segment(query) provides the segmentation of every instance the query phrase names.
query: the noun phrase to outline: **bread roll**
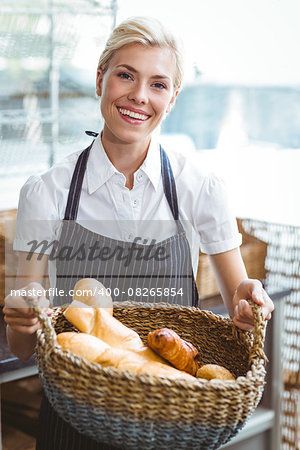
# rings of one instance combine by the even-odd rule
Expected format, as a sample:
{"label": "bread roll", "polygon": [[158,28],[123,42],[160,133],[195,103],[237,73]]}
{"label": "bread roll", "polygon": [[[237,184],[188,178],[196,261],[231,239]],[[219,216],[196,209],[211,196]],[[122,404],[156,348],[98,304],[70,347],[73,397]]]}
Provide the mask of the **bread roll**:
{"label": "bread roll", "polygon": [[194,381],[195,377],[183,371],[181,371],[175,368],[159,362],[147,362],[140,366],[136,371],[137,374],[146,374],[169,378],[174,379],[184,379]]}
{"label": "bread roll", "polygon": [[231,373],[231,372],[222,366],[221,366],[214,364],[206,364],[199,368],[196,375],[199,378],[203,378],[208,380],[215,379],[224,380],[222,381],[229,380],[235,380],[235,378]]}
{"label": "bread roll", "polygon": [[96,362],[99,363],[105,367],[108,366],[112,366],[119,369],[124,370],[130,370],[136,372],[136,368],[145,363],[147,361],[142,357],[137,355],[137,353],[129,350],[125,350],[117,348],[110,347],[106,350],[100,355],[98,355]]}
{"label": "bread roll", "polygon": [[74,325],[81,332],[90,334],[97,337],[113,347],[129,350],[140,350],[145,347],[138,334],[133,330],[127,327],[107,312],[106,309],[100,308],[78,308],[69,306],[66,310],[64,314],[68,321]]}
{"label": "bread roll", "polygon": [[95,279],[91,278],[85,278],[80,280],[75,284],[74,289],[73,299],[78,301],[82,303],[86,306],[88,306],[100,308],[104,308],[107,313],[113,316],[113,304],[111,296],[107,294],[106,289],[102,283]]}
{"label": "bread roll", "polygon": [[76,327],[79,331],[93,335],[106,342],[111,346],[123,349],[132,350],[141,350],[144,346],[138,334],[133,330],[124,325],[112,316],[113,312],[113,304],[110,296],[100,295],[99,292],[105,292],[105,287],[98,281],[92,278],[85,278],[77,282],[74,288],[74,300],[64,312],[66,319]]}
{"label": "bread roll", "polygon": [[149,333],[147,339],[148,346],[178,369],[186,372],[195,375],[199,367],[199,352],[192,344],[184,340],[174,331],[168,328],[162,328]]}
{"label": "bread roll", "polygon": [[177,379],[177,378],[194,380],[196,378],[182,371],[178,370],[164,362],[161,362],[153,360],[147,360],[146,356],[135,352],[113,348],[110,349],[106,350],[97,358],[97,362],[105,366],[112,366],[121,370],[126,370],[131,371],[137,374],[146,374]]}
{"label": "bread roll", "polygon": [[73,332],[64,332],[57,335],[57,342],[63,349],[67,349],[71,351],[78,356],[84,357],[90,362],[95,362],[99,356],[102,353],[109,348],[109,345],[97,338],[88,334]]}
{"label": "bread roll", "polygon": [[[169,364],[165,362],[160,358],[152,352],[154,358],[143,350],[150,350],[146,348],[139,352],[110,347],[103,352],[104,353],[99,354],[96,360],[99,363],[104,366],[112,366],[119,369],[124,370],[130,370],[134,372],[138,373],[139,369],[145,364],[152,364],[156,365],[157,363],[167,368],[174,369]],[[156,357],[160,359],[155,359]]]}

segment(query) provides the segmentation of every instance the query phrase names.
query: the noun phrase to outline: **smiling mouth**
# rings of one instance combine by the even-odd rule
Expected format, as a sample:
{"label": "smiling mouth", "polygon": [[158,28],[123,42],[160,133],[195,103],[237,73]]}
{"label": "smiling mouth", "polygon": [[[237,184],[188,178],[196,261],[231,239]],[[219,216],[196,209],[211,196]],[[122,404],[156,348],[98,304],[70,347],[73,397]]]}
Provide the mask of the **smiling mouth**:
{"label": "smiling mouth", "polygon": [[117,108],[118,110],[123,116],[127,116],[133,119],[135,119],[143,121],[147,120],[150,116],[149,115],[145,115],[140,113],[133,112],[133,111],[122,108]]}

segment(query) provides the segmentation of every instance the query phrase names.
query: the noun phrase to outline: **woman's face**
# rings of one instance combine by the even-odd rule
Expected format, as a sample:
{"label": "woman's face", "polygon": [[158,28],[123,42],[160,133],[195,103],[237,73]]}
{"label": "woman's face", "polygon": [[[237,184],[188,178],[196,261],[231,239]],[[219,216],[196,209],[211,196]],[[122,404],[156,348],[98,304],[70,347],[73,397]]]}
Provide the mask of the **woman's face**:
{"label": "woman's face", "polygon": [[175,58],[169,48],[148,47],[138,44],[130,44],[116,51],[109,63],[107,71],[103,74],[100,69],[97,74],[97,94],[101,96],[101,111],[105,122],[102,137],[111,142],[129,144],[138,143],[145,144],[149,143],[151,134],[160,123],[174,102],[177,94],[173,88],[175,73]]}

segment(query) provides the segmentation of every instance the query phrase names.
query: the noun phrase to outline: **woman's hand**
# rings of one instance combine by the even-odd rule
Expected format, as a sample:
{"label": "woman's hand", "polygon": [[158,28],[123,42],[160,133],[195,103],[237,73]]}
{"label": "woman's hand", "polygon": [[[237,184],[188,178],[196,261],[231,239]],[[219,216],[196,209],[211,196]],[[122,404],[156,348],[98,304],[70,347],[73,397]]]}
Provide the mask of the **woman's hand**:
{"label": "woman's hand", "polygon": [[34,282],[32,282],[23,288],[19,289],[19,292],[23,295],[13,294],[9,294],[5,299],[5,306],[3,309],[5,322],[9,325],[10,328],[16,332],[27,335],[33,335],[40,327],[38,319],[27,304],[26,299],[31,299],[38,298],[40,307],[47,308],[47,313],[49,310],[49,301],[44,294],[45,290],[41,284]]}
{"label": "woman's hand", "polygon": [[271,313],[274,309],[274,304],[266,292],[263,288],[262,284],[259,280],[247,279],[240,283],[233,297],[233,306],[234,310],[233,321],[235,325],[244,330],[253,330],[254,321],[252,309],[247,300],[248,299],[252,299],[256,303],[261,306],[261,309],[264,319],[269,320],[271,317]]}

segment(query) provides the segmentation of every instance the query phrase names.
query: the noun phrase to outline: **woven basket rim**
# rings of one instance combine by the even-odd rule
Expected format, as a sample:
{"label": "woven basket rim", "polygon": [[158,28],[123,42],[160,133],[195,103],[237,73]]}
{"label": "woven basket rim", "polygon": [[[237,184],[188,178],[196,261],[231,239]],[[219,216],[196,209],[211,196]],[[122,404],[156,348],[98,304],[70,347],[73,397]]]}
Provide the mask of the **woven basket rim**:
{"label": "woven basket rim", "polygon": [[[183,388],[209,390],[229,387],[234,388],[235,386],[239,388],[250,383],[252,384],[254,380],[261,380],[264,375],[260,373],[264,363],[263,359],[257,356],[252,359],[249,369],[245,375],[237,377],[235,380],[207,380],[195,377],[193,380],[180,379],[176,379],[143,373],[144,374],[137,374],[130,371],[117,369],[111,366],[105,367],[98,363],[89,362],[86,358],[78,356],[68,350],[64,350],[55,342],[53,346],[46,329],[41,328],[36,335],[40,345],[45,349],[48,349],[49,358],[53,352],[61,359],[70,364],[75,364],[79,369],[84,367],[89,370],[95,375],[100,375],[117,380],[137,381],[142,384],[147,385],[154,385],[164,387],[171,385]],[[128,301],[114,303],[114,308],[118,309],[122,309],[130,307],[141,308],[174,309],[181,311],[195,312],[207,318],[215,320],[219,323],[228,324],[234,327],[237,331],[236,338],[239,339],[241,335],[249,335],[248,331],[241,330],[236,327],[231,319],[218,314],[195,307],[164,303],[143,303],[137,302]],[[53,309],[53,313],[51,317],[52,322],[55,321],[58,314],[62,314],[68,305],[64,305]],[[52,326],[56,338],[57,334]]]}
{"label": "woven basket rim", "polygon": [[[203,443],[203,432],[210,440],[209,449],[215,448],[215,438],[222,444],[235,435],[256,407],[262,395],[265,375],[264,361],[255,357],[261,353],[253,350],[253,344],[259,347],[258,342],[261,337],[261,318],[258,322],[259,339],[241,336],[241,343],[247,352],[244,366],[240,376],[231,381],[205,380],[200,378],[182,379],[174,379],[147,374],[140,374],[89,362],[84,358],[64,350],[55,343],[57,334],[74,329],[63,316],[62,308],[58,307],[52,317],[52,322],[45,314],[41,321],[43,329],[39,329],[37,343],[37,361],[43,387],[51,405],[60,416],[64,418],[81,433],[86,434],[96,440],[123,446],[128,444],[128,448],[164,448],[172,442],[171,448],[199,448],[199,442]],[[183,322],[191,320],[191,328],[200,321],[200,325],[210,329],[210,325],[220,332],[225,319],[224,338],[235,340],[237,335],[225,324],[231,320],[197,308],[166,304],[162,307],[170,309],[161,315],[160,305],[154,304],[156,311],[152,318],[151,312],[141,315],[140,310],[141,304],[129,314],[128,304],[119,306],[127,309],[118,311],[115,316],[127,324],[131,323],[133,328],[140,325],[142,336],[144,340],[149,326],[155,326],[165,319],[170,324],[174,319],[174,326],[180,329]],[[188,312],[180,318],[176,311],[184,310],[198,310],[192,318]],[[114,424],[118,424],[119,433],[116,437]],[[185,441],[189,442],[188,447],[182,447]],[[131,431],[130,438],[127,433],[129,425]],[[168,434],[174,428],[174,434]],[[193,338],[198,343],[196,334]],[[235,360],[240,361],[238,354]],[[200,330],[196,325],[195,331]]]}

